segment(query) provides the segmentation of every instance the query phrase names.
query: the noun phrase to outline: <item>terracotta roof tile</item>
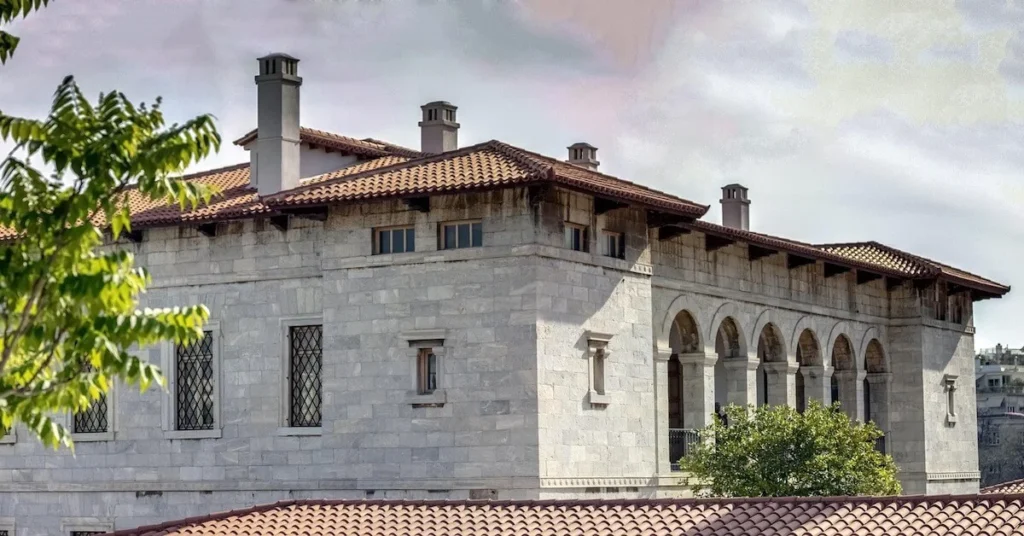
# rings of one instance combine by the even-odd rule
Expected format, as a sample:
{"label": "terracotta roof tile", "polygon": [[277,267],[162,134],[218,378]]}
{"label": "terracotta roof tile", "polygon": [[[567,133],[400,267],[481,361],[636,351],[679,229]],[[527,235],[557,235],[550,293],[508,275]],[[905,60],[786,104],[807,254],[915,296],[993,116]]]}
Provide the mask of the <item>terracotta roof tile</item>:
{"label": "terracotta roof tile", "polygon": [[370,198],[419,195],[430,193],[450,192],[548,182],[674,213],[698,217],[706,213],[707,207],[626,181],[532,153],[493,140],[488,142],[445,153],[412,160],[390,167],[337,179],[271,196],[266,200],[270,206],[311,205]]}
{"label": "terracotta roof tile", "polygon": [[913,277],[928,277],[943,276],[948,279],[969,286],[990,286],[994,291],[1004,293],[1009,291],[1009,287],[965,271],[928,259],[918,256],[873,241],[867,242],[836,244],[825,244],[816,246],[826,251],[842,256],[901,271]]}
{"label": "terracotta roof tile", "polygon": [[[115,532],[120,536],[188,535],[193,536],[250,536],[265,534],[418,536],[440,534],[455,536],[555,536],[654,535],[814,535],[841,534],[862,536],[924,534],[939,536],[958,534],[1024,534],[1024,519],[1020,515],[1024,495],[866,498],[810,498],[686,500],[496,501],[356,501],[296,500]],[[964,514],[954,519],[951,514]]]}
{"label": "terracotta roof tile", "polygon": [[[312,128],[300,127],[300,142],[316,145],[367,157],[376,157],[392,155],[411,157],[423,157],[425,153],[371,138],[359,139],[332,133]],[[257,130],[254,129],[233,142],[237,145],[245,145],[255,140],[257,136]]]}
{"label": "terracotta roof tile", "polygon": [[1000,297],[1009,291],[1009,287],[964,271],[874,242],[814,245],[780,237],[733,228],[698,220],[681,226],[708,234],[784,252],[855,268],[899,279],[927,279],[941,276],[950,281]]}
{"label": "terracotta roof tile", "polygon": [[1024,494],[1024,479],[1011,481],[1002,483],[984,488],[980,489],[982,494]]}

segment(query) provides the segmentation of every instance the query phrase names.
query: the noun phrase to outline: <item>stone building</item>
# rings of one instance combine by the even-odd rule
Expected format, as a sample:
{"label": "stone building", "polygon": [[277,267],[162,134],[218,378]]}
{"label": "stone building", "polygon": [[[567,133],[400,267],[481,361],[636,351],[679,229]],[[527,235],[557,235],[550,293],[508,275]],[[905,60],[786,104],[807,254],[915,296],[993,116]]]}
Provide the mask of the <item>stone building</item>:
{"label": "stone building", "polygon": [[222,195],[196,211],[134,200],[132,233],[117,246],[130,249],[154,277],[145,307],[206,303],[212,313],[205,340],[192,346],[141,349],[169,376],[169,390],[140,393],[119,385],[87,414],[67,417],[76,437],[76,453],[47,451],[17,429],[0,446],[0,529],[28,535],[123,528],[290,498],[504,498],[657,497],[689,494],[684,477],[672,468],[690,432],[706,425],[715,403],[804,405],[808,400],[839,400],[851,416],[874,420],[887,434],[881,446],[897,460],[906,493],[977,492],[979,480],[973,385],[973,303],[1005,294],[1009,287],[876,243],[813,245],[750,231],[748,190],[738,184],[723,187],[724,226],[701,220],[709,207],[600,173],[595,147],[574,143],[565,162],[495,141],[459,147],[457,107],[442,101],[422,106],[422,151],[299,127],[299,60],[275,54],[259,60],[257,129],[236,141],[252,155],[248,162],[186,177],[221,187]]}

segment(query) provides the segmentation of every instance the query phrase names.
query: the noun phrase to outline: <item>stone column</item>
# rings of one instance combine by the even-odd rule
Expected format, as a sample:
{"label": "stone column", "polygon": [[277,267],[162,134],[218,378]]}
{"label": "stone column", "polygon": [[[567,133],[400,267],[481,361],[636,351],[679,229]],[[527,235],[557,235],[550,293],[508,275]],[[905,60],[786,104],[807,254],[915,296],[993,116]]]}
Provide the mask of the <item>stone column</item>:
{"label": "stone column", "polygon": [[767,404],[777,406],[787,405],[791,407],[796,407],[796,390],[795,375],[799,368],[798,364],[794,362],[772,362],[763,364],[767,375]]}
{"label": "stone column", "polygon": [[889,410],[890,402],[892,373],[867,373],[866,378],[870,386],[871,403],[870,412],[871,418],[882,432],[888,436],[890,429],[890,421]]}
{"label": "stone column", "polygon": [[672,353],[671,348],[656,348],[654,352],[653,366],[655,397],[655,441],[657,474],[667,474],[671,472],[670,448],[669,439],[669,411],[668,388],[668,362]]}
{"label": "stone column", "polygon": [[866,373],[862,371],[845,370],[835,372],[839,386],[839,397],[840,406],[847,415],[853,420],[863,421],[864,417],[864,409],[863,382]]}
{"label": "stone column", "polygon": [[805,407],[809,406],[810,402],[815,400],[825,406],[831,405],[831,380],[833,372],[833,368],[829,366],[815,365],[804,366],[799,369],[804,378]]}
{"label": "stone column", "polygon": [[714,376],[714,368],[718,358],[717,354],[692,353],[678,355],[682,373],[683,422],[685,428],[701,430],[710,423],[712,414],[714,410],[714,389],[715,385]]}
{"label": "stone column", "polygon": [[723,361],[728,380],[727,403],[742,406],[757,405],[757,369],[760,363],[759,358],[755,354],[747,356],[727,358]]}

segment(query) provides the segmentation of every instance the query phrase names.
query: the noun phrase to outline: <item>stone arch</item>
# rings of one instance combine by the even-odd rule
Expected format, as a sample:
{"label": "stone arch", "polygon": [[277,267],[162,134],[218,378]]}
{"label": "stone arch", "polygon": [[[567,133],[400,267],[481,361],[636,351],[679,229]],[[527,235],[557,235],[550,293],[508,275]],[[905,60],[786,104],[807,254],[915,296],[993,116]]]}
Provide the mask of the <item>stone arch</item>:
{"label": "stone arch", "polygon": [[849,338],[845,334],[839,333],[832,346],[832,350],[831,354],[832,364],[836,371],[856,370],[857,366],[852,344]]}
{"label": "stone arch", "polygon": [[[790,356],[796,356],[799,349],[800,339],[804,332],[809,330],[817,343],[818,339],[818,333],[822,330],[818,329],[817,321],[817,317],[810,315],[805,315],[800,317],[790,332],[790,336],[789,340],[791,344],[789,351]],[[819,344],[819,350],[821,349]]]}
{"label": "stone arch", "polygon": [[785,342],[782,336],[781,330],[773,323],[766,323],[758,336],[758,342],[757,351],[759,359],[763,362],[785,362],[787,358]]}
{"label": "stone arch", "polygon": [[656,346],[664,348],[671,346],[670,336],[677,317],[681,311],[686,311],[697,325],[702,345],[704,344],[704,333],[699,327],[705,323],[706,317],[701,316],[701,310],[694,301],[691,295],[681,294],[672,300],[666,311],[662,322],[655,328],[660,327],[660,333],[655,333]]}
{"label": "stone arch", "polygon": [[710,323],[708,334],[706,340],[710,342],[713,341],[717,344],[717,338],[725,322],[729,321],[735,329],[737,337],[735,341],[738,345],[737,353],[731,355],[745,355],[748,350],[747,340],[744,334],[745,333],[739,320],[740,316],[739,306],[732,302],[726,302],[719,307],[715,313]]}
{"label": "stone arch", "polygon": [[888,365],[886,361],[886,357],[882,346],[878,339],[871,339],[868,343],[864,352],[865,368],[868,373],[877,373],[888,372]]}
{"label": "stone arch", "polygon": [[743,338],[740,332],[737,324],[733,317],[727,317],[720,323],[716,338],[716,350],[720,345],[723,349],[726,357],[731,357],[741,356]]}
{"label": "stone arch", "polygon": [[865,360],[867,348],[868,345],[872,340],[881,339],[878,329],[873,326],[867,328],[861,339],[856,356],[857,358],[858,370],[866,370],[866,365]]}
{"label": "stone arch", "polygon": [[817,337],[810,328],[805,328],[797,338],[795,353],[798,363],[802,366],[822,365],[822,355]]}
{"label": "stone arch", "polygon": [[[825,342],[825,346],[823,349],[823,355],[826,359],[830,360],[834,358],[834,350],[838,339],[841,335],[846,337],[846,341],[850,346],[850,356],[855,355],[853,351],[852,339],[848,334],[853,332],[848,322],[844,321],[838,321],[833,325]],[[834,366],[834,362],[830,363]]]}
{"label": "stone arch", "polygon": [[[773,335],[780,343],[782,352],[786,354],[787,347],[786,342],[783,336],[783,332],[778,328],[780,319],[773,310],[769,308],[761,312],[754,324],[754,331],[751,332],[750,347],[755,349],[759,358],[761,355],[759,348],[763,334],[767,326],[772,325]],[[789,359],[787,354],[784,360]]]}
{"label": "stone arch", "polygon": [[689,311],[684,309],[678,312],[673,320],[669,332],[669,346],[675,354],[688,354],[697,353],[703,351],[703,344],[701,338],[701,333],[695,318]]}

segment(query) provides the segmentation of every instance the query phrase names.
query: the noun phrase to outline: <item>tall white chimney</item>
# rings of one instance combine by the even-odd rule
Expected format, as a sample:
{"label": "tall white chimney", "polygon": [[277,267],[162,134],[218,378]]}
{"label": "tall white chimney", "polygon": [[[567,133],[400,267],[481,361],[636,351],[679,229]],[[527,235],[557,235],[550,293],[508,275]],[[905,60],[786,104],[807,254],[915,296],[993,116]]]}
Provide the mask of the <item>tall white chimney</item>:
{"label": "tall white chimney", "polygon": [[258,95],[258,107],[256,153],[250,175],[260,195],[270,195],[299,186],[300,176],[300,140],[299,123],[301,79],[297,70],[298,59],[282,53],[276,53],[259,58],[259,74],[255,78]]}
{"label": "tall white chimney", "polygon": [[597,148],[585,142],[578,142],[568,146],[568,151],[569,157],[567,161],[570,163],[593,170],[597,170],[599,163],[597,159]]}
{"label": "tall white chimney", "polygon": [[423,114],[419,125],[421,129],[421,151],[434,154],[452,151],[458,149],[458,130],[460,126],[456,118],[457,107],[445,101],[434,101],[421,106]]}
{"label": "tall white chimney", "polygon": [[748,189],[740,184],[734,183],[722,188],[722,198],[720,202],[722,206],[722,224],[727,227],[744,230],[749,230],[749,208],[750,202],[747,195]]}

